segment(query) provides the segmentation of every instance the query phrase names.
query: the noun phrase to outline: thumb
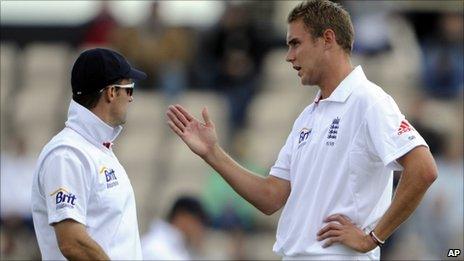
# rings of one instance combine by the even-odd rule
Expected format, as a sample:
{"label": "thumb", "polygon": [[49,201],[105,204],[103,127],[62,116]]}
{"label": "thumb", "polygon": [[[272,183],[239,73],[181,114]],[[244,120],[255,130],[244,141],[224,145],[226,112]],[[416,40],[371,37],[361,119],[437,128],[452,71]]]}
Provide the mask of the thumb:
{"label": "thumb", "polygon": [[208,112],[207,107],[204,107],[202,111],[202,116],[206,125],[208,126],[212,125],[212,122],[209,116]]}

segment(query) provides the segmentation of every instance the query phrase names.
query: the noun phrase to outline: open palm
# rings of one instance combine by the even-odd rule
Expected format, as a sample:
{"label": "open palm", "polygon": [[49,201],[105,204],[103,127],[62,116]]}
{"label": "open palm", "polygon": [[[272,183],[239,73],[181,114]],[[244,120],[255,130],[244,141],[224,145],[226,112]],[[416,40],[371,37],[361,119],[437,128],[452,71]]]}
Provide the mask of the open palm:
{"label": "open palm", "polygon": [[191,115],[180,105],[170,105],[166,113],[168,120],[167,122],[172,131],[178,135],[187,145],[192,151],[202,157],[204,157],[217,143],[217,136],[213,122],[210,119],[206,107],[202,111],[202,116],[204,120],[204,123],[202,123]]}

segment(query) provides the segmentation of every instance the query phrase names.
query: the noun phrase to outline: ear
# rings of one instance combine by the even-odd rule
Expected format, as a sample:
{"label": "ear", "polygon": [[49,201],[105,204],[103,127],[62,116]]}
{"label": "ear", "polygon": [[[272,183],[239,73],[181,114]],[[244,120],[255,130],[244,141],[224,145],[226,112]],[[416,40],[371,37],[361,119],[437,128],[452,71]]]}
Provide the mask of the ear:
{"label": "ear", "polygon": [[112,87],[108,88],[107,88],[103,91],[102,95],[103,100],[107,103],[111,103],[114,99],[116,95],[116,89]]}
{"label": "ear", "polygon": [[324,41],[325,46],[327,50],[332,48],[337,44],[336,40],[336,36],[334,31],[331,29],[326,29],[323,33],[322,37]]}

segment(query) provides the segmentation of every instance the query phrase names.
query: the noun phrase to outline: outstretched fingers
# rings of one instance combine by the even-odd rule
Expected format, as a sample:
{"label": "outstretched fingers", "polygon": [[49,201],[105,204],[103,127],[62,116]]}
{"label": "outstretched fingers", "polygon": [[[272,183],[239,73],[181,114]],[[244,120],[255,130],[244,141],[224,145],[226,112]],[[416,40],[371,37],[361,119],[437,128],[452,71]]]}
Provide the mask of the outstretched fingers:
{"label": "outstretched fingers", "polygon": [[168,123],[170,122],[181,131],[181,133],[183,132],[186,127],[186,125],[181,122],[177,116],[172,110],[168,110],[166,113],[167,117],[169,118]]}
{"label": "outstretched fingers", "polygon": [[205,122],[206,126],[208,126],[212,125],[212,121],[211,120],[208,112],[207,107],[204,107],[202,111],[202,116]]}
{"label": "outstretched fingers", "polygon": [[169,108],[168,112],[171,112],[174,117],[177,118],[178,122],[179,120],[183,126],[187,126],[190,120],[188,120],[186,116],[175,106],[170,105]]}
{"label": "outstretched fingers", "polygon": [[195,118],[188,113],[181,105],[177,104],[173,106],[173,107],[177,109],[178,113],[179,111],[187,121],[191,121],[195,119]]}
{"label": "outstretched fingers", "polygon": [[171,129],[172,130],[178,135],[181,137],[182,137],[183,133],[171,120],[168,120],[167,123],[168,125]]}

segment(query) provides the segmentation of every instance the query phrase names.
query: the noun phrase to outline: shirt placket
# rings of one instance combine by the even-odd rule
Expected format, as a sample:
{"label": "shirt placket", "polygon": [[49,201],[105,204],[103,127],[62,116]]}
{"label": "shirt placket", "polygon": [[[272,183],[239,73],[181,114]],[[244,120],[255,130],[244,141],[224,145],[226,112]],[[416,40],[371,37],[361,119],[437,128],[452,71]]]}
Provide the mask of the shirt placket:
{"label": "shirt placket", "polygon": [[311,141],[313,144],[314,142],[318,143],[322,141],[324,133],[323,132],[323,122],[322,122],[324,114],[325,109],[325,105],[326,105],[324,101],[319,101],[319,102],[316,106],[314,112],[313,128],[312,130],[313,138]]}

